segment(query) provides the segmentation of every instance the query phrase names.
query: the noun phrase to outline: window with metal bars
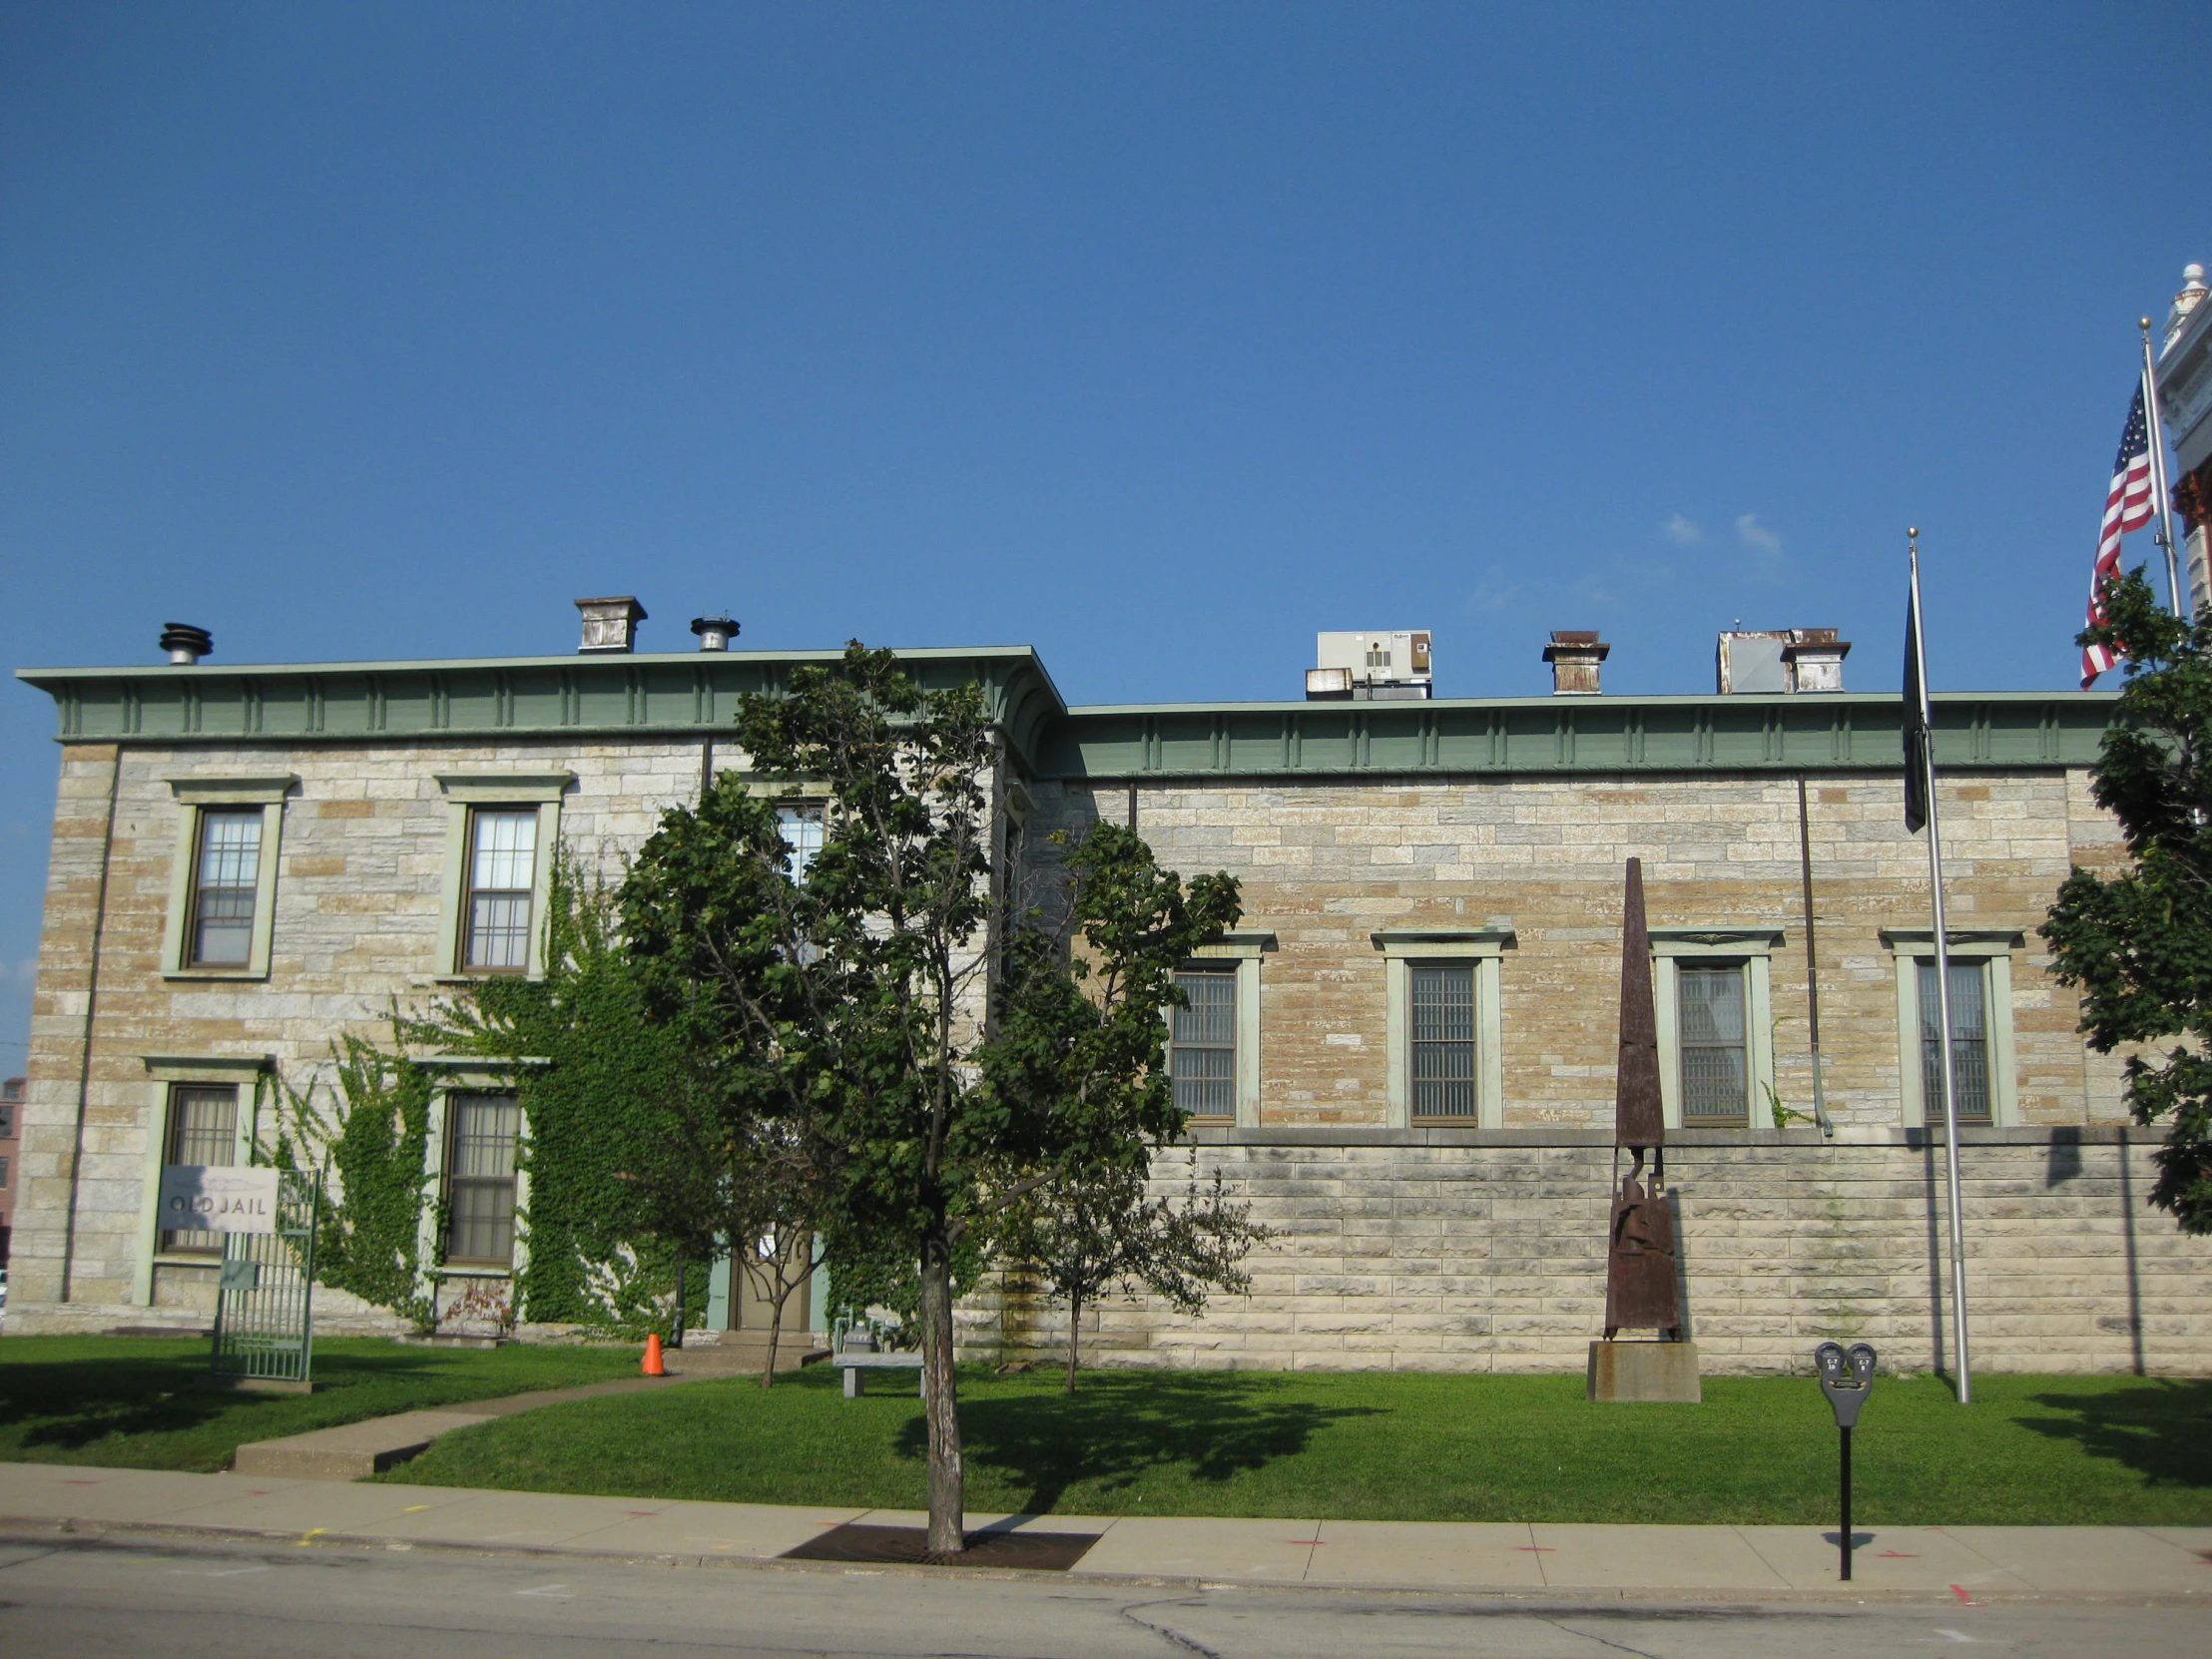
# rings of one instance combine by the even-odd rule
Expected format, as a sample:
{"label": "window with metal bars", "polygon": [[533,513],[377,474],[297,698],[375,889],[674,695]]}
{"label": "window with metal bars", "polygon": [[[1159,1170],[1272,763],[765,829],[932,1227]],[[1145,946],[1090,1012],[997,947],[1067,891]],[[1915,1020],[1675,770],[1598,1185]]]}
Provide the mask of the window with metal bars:
{"label": "window with metal bars", "polygon": [[1678,965],[1678,1033],[1682,1120],[1684,1125],[1748,1125],[1749,1087],[1746,1036],[1746,986],[1742,963]]}
{"label": "window with metal bars", "polygon": [[[230,1166],[237,1162],[238,1089],[236,1085],[172,1085],[166,1162],[173,1165]],[[222,1251],[223,1235],[215,1231],[196,1230],[164,1230],[160,1249],[170,1254],[217,1255]]]}
{"label": "window with metal bars", "polygon": [[528,968],[538,816],[536,809],[476,809],[471,816],[464,965],[473,971],[520,972]]}
{"label": "window with metal bars", "polygon": [[1172,1010],[1170,1070],[1176,1105],[1194,1120],[1234,1120],[1236,1114],[1237,974],[1233,969],[1186,969],[1176,974],[1176,983],[1188,999],[1188,1005]]}
{"label": "window with metal bars", "polygon": [[[1986,976],[1982,963],[1953,961],[1949,965],[1949,985],[1952,1067],[1957,1096],[1957,1122],[1962,1125],[1991,1123],[1987,1037]],[[1918,962],[1919,1004],[1923,1060],[1923,1096],[1928,1123],[1942,1123],[1944,1103],[1936,962],[1932,959]]]}
{"label": "window with metal bars", "polygon": [[1475,968],[1472,962],[1408,965],[1411,1004],[1410,1035],[1411,1115],[1415,1118],[1474,1118],[1477,1114],[1476,1082]]}
{"label": "window with metal bars", "polygon": [[263,820],[262,809],[207,809],[200,811],[188,933],[188,965],[198,967],[244,967],[251,962]]}
{"label": "window with metal bars", "polygon": [[508,1267],[512,1264],[516,1194],[515,1168],[520,1122],[519,1102],[513,1094],[457,1093],[447,1096],[448,1136],[446,1175],[448,1218],[445,1256],[449,1264]]}

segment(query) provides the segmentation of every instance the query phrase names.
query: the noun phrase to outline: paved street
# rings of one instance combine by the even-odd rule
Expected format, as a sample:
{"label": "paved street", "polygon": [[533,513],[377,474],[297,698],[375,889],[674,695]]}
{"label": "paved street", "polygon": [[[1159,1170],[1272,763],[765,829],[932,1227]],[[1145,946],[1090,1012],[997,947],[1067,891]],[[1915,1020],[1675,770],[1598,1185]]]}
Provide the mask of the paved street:
{"label": "paved street", "polygon": [[400,1659],[465,1651],[474,1659],[561,1659],[567,1655],[813,1655],[904,1659],[963,1654],[992,1659],[1341,1659],[1348,1655],[1497,1659],[1578,1659],[1630,1653],[1652,1659],[1724,1659],[1781,1654],[1866,1659],[1871,1655],[1961,1649],[2057,1659],[2183,1659],[2212,1653],[2201,1609],[2179,1606],[1996,1603],[1988,1605],[1625,1601],[1594,1597],[1386,1595],[1282,1588],[1187,1589],[829,1568],[664,1565],[447,1553],[399,1545],[371,1548],[51,1537],[0,1541],[0,1652],[86,1659],[228,1659],[288,1653],[327,1659]]}

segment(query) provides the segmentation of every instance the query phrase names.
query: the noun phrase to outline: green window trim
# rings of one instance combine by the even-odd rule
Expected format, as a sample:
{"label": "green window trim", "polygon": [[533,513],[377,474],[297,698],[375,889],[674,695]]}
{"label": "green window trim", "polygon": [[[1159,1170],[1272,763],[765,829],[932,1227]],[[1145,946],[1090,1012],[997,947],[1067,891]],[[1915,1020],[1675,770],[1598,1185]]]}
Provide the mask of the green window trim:
{"label": "green window trim", "polygon": [[266,1081],[276,1069],[275,1055],[230,1056],[150,1054],[139,1056],[145,1075],[142,1115],[143,1145],[138,1242],[133,1258],[131,1301],[136,1306],[152,1306],[156,1266],[206,1266],[211,1258],[201,1254],[170,1255],[161,1251],[158,1209],[161,1171],[170,1147],[173,1098],[179,1086],[233,1085],[238,1091],[234,1164],[251,1164]]}
{"label": "green window trim", "polygon": [[[1235,994],[1234,1094],[1236,1127],[1257,1127],[1261,1120],[1261,965],[1264,955],[1276,949],[1276,934],[1266,930],[1240,930],[1226,933],[1220,942],[1200,949],[1189,966],[1200,969],[1214,963],[1234,964]],[[1225,1126],[1229,1119],[1209,1117],[1201,1122]],[[1171,1038],[1171,1067],[1173,1017],[1179,1010],[1167,1009]]]}
{"label": "green window trim", "polygon": [[[1498,921],[1474,927],[1382,930],[1371,934],[1371,942],[1382,953],[1385,983],[1387,1068],[1386,1125],[1395,1129],[1424,1125],[1460,1125],[1487,1129],[1503,1127],[1503,1067],[1501,1001],[1502,954],[1517,946],[1517,934],[1509,921]],[[1462,964],[1471,971],[1474,1111],[1469,1116],[1415,1115],[1417,1087],[1413,1049],[1418,1018],[1414,1004],[1417,968]]]}
{"label": "green window trim", "polygon": [[546,922],[563,796],[575,783],[574,773],[436,774],[434,778],[447,805],[447,832],[434,977],[445,982],[471,982],[512,968],[471,969],[466,962],[473,818],[476,810],[532,810],[536,812],[526,959],[519,972],[531,979],[543,977]]}
{"label": "green window trim", "polygon": [[[2011,954],[2025,946],[2025,935],[2018,929],[1948,930],[1946,952],[1953,969],[1977,966],[1982,974],[1984,1013],[1983,1035],[1987,1083],[1988,1127],[2005,1128],[2019,1124],[2012,1011]],[[1940,1127],[1941,1119],[1929,1113],[1924,1071],[1923,1018],[1920,969],[1936,960],[1932,928],[1882,929],[1881,940],[1893,957],[1897,995],[1901,1118],[1905,1128]],[[1983,1120],[1960,1118],[1960,1128],[1983,1127]]]}
{"label": "green window trim", "polygon": [[[161,960],[164,979],[265,980],[270,977],[283,802],[299,781],[294,775],[254,776],[179,775],[166,780],[180,809]],[[203,963],[195,960],[194,918],[201,896],[203,838],[209,813],[235,814],[260,812],[251,915],[247,923],[247,952],[243,962]]]}
{"label": "green window trim", "polygon": [[[1771,953],[1786,942],[1783,928],[1770,924],[1718,923],[1707,925],[1650,927],[1663,1115],[1665,1127],[1763,1127],[1771,1121],[1768,1093],[1776,1084],[1770,963]],[[1729,967],[1741,968],[1746,1110],[1743,1125],[1711,1118],[1685,1123],[1683,1070],[1685,1049],[1681,1012],[1682,968]]]}

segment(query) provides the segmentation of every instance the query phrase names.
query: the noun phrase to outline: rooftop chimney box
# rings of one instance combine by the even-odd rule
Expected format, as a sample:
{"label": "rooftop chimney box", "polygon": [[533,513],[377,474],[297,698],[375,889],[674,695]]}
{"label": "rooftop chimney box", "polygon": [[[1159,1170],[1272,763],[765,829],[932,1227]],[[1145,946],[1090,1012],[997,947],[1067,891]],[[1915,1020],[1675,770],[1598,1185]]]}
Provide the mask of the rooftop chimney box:
{"label": "rooftop chimney box", "polygon": [[638,624],[647,619],[647,613],[632,595],[599,598],[583,598],[573,601],[582,615],[580,654],[627,653],[634,651]]}
{"label": "rooftop chimney box", "polygon": [[1310,700],[1422,700],[1433,696],[1429,631],[1323,632],[1317,635],[1317,668],[1307,676],[1307,695]]}
{"label": "rooftop chimney box", "polygon": [[1772,631],[1725,630],[1719,635],[1716,654],[1716,687],[1721,695],[1844,691],[1842,664],[1852,645],[1838,639],[1836,628],[1816,628]]}
{"label": "rooftop chimney box", "polygon": [[1553,667],[1553,695],[1597,695],[1601,693],[1600,670],[1610,651],[1610,645],[1601,641],[1598,631],[1572,630],[1554,631],[1543,652],[1543,660]]}

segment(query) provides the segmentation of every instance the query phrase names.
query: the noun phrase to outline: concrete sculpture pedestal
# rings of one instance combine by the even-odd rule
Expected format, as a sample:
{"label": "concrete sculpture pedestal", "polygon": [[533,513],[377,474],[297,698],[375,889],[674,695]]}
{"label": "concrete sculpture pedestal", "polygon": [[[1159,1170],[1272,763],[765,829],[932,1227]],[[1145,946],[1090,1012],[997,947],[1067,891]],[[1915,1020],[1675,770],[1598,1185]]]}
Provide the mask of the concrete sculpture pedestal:
{"label": "concrete sculpture pedestal", "polygon": [[1681,1402],[1697,1403],[1702,1401],[1700,1372],[1696,1344],[1689,1342],[1625,1341],[1593,1341],[1588,1347],[1587,1397],[1592,1400]]}

